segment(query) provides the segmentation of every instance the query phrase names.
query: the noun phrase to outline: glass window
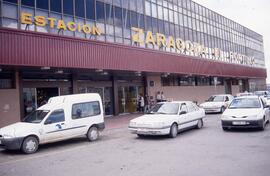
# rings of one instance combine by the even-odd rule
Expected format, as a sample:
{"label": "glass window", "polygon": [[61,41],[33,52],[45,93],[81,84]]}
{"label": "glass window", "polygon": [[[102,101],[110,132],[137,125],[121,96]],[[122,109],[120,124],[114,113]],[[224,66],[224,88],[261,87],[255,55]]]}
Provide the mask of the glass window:
{"label": "glass window", "polygon": [[143,29],[144,29],[145,26],[144,21],[144,15],[142,14],[138,14],[138,19],[139,27]]}
{"label": "glass window", "polygon": [[124,24],[124,28],[130,28],[130,11],[129,11],[125,9],[123,9],[123,16]]}
{"label": "glass window", "polygon": [[84,18],[85,17],[84,12],[85,12],[84,5],[84,0],[76,0],[75,3],[75,13],[76,11],[75,15],[79,17],[83,17]]}
{"label": "glass window", "polygon": [[34,7],[35,5],[35,1],[33,0],[21,0],[21,4],[24,5]]}
{"label": "glass window", "polygon": [[131,27],[138,27],[137,13],[132,11],[131,12],[131,18],[130,16],[131,20],[130,18],[131,23]]}
{"label": "glass window", "polygon": [[198,77],[196,78],[197,82],[196,80],[197,84],[197,86],[205,86],[210,85],[210,78],[208,77]]}
{"label": "glass window", "polygon": [[0,89],[10,89],[15,88],[14,79],[14,74],[10,73],[0,73]]}
{"label": "glass window", "polygon": [[114,0],[113,2],[115,6],[121,7],[122,3],[122,0]]}
{"label": "glass window", "polygon": [[122,26],[122,8],[118,7],[115,7],[115,17],[114,22],[116,26]]}
{"label": "glass window", "polygon": [[48,5],[48,0],[36,0],[36,7],[42,9],[47,9],[47,11],[49,6]]}
{"label": "glass window", "polygon": [[95,11],[94,0],[86,0],[86,17],[89,19],[95,20]]}
{"label": "glass window", "polygon": [[71,15],[73,15],[73,0],[64,0],[63,3],[63,13]]}
{"label": "glass window", "polygon": [[137,0],[137,12],[140,13],[144,13],[144,9],[143,6],[144,8],[144,4],[143,0]]}
{"label": "glass window", "polygon": [[183,76],[185,77],[181,77],[178,79],[179,83],[178,82],[179,86],[195,86],[195,78],[193,77],[187,77]]}
{"label": "glass window", "polygon": [[90,102],[84,103],[73,104],[72,107],[72,119],[78,119],[92,116],[99,115],[101,112],[100,106],[98,101],[94,102]]}
{"label": "glass window", "polygon": [[17,5],[18,1],[19,0],[2,0],[4,1],[12,3],[16,3]]}
{"label": "glass window", "polygon": [[107,23],[112,24],[113,24],[113,18],[114,10],[113,12],[114,9],[112,5],[110,4],[106,4],[106,19]]}
{"label": "glass window", "polygon": [[158,19],[162,20],[163,18],[163,10],[162,6],[158,6]]}
{"label": "glass window", "polygon": [[51,11],[60,12],[61,14],[61,0],[50,0],[50,5]]}
{"label": "glass window", "polygon": [[50,114],[48,118],[46,120],[44,124],[49,124],[61,122],[65,121],[65,117],[64,110],[60,109],[62,110],[56,110]]}
{"label": "glass window", "polygon": [[152,18],[148,16],[146,18],[146,30],[148,31],[152,31],[152,21],[151,23]]}
{"label": "glass window", "polygon": [[97,1],[96,4],[96,10],[97,14],[96,12],[97,21],[104,21],[105,19],[105,14],[104,3]]}
{"label": "glass window", "polygon": [[122,2],[123,8],[128,9],[129,5],[128,7],[129,0],[123,0]]}
{"label": "glass window", "polygon": [[151,8],[152,10],[152,17],[157,18],[157,5],[153,3],[152,4]]}
{"label": "glass window", "polygon": [[3,17],[14,18],[12,19],[17,19],[17,6],[15,5],[8,4],[4,3],[3,6],[2,11]]}
{"label": "glass window", "polygon": [[[128,1],[130,2],[130,10],[135,11],[136,11],[136,0],[132,0]],[[128,0],[123,0],[126,1]]]}
{"label": "glass window", "polygon": [[150,2],[146,1],[145,4],[145,14],[149,16],[151,16],[151,9]]}
{"label": "glass window", "polygon": [[155,33],[158,32],[158,19],[154,18],[152,18],[152,26],[153,30],[151,30]]}

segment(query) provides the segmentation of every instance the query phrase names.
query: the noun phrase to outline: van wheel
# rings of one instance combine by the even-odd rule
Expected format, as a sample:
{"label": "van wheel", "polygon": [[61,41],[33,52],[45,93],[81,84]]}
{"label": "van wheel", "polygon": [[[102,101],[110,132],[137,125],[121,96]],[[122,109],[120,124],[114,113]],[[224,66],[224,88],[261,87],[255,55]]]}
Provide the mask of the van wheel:
{"label": "van wheel", "polygon": [[87,133],[87,137],[89,141],[94,141],[98,139],[99,137],[99,130],[97,129],[98,128],[94,126],[90,128]]}
{"label": "van wheel", "polygon": [[38,139],[36,137],[30,136],[26,138],[25,138],[22,144],[21,150],[23,150],[21,151],[27,154],[31,154],[36,152],[38,148],[39,144]]}

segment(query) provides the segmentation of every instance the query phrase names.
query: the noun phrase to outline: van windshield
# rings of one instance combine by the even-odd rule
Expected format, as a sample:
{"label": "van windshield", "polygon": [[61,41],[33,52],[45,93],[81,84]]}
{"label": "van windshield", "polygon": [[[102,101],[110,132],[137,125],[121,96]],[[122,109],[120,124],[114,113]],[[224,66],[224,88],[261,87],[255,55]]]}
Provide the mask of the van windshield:
{"label": "van windshield", "polygon": [[48,110],[36,110],[32,112],[24,118],[22,122],[31,123],[40,123],[49,112]]}

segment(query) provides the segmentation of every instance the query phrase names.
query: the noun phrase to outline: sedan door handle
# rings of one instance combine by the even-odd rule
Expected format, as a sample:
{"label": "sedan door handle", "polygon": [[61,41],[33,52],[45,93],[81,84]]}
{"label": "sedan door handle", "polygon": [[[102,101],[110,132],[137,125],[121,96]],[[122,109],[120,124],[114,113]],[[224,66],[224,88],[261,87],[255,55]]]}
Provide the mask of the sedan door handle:
{"label": "sedan door handle", "polygon": [[61,123],[61,125],[64,125],[66,123]]}

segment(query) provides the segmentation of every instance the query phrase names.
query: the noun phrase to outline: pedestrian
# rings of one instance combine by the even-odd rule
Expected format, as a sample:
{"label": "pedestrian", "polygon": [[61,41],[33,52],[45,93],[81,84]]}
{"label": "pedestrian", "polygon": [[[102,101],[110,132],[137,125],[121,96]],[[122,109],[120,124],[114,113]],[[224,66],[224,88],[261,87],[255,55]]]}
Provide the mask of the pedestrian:
{"label": "pedestrian", "polygon": [[143,112],[144,110],[145,103],[144,100],[144,96],[143,98],[142,94],[140,94],[139,101],[139,112]]}
{"label": "pedestrian", "polygon": [[161,102],[162,102],[166,101],[165,94],[164,96],[163,92],[161,92]]}
{"label": "pedestrian", "polygon": [[162,101],[162,100],[161,96],[160,91],[158,91],[156,97],[156,99],[157,103]]}
{"label": "pedestrian", "polygon": [[144,112],[146,112],[147,113],[150,109],[150,98],[146,93],[145,98],[145,105]]}

